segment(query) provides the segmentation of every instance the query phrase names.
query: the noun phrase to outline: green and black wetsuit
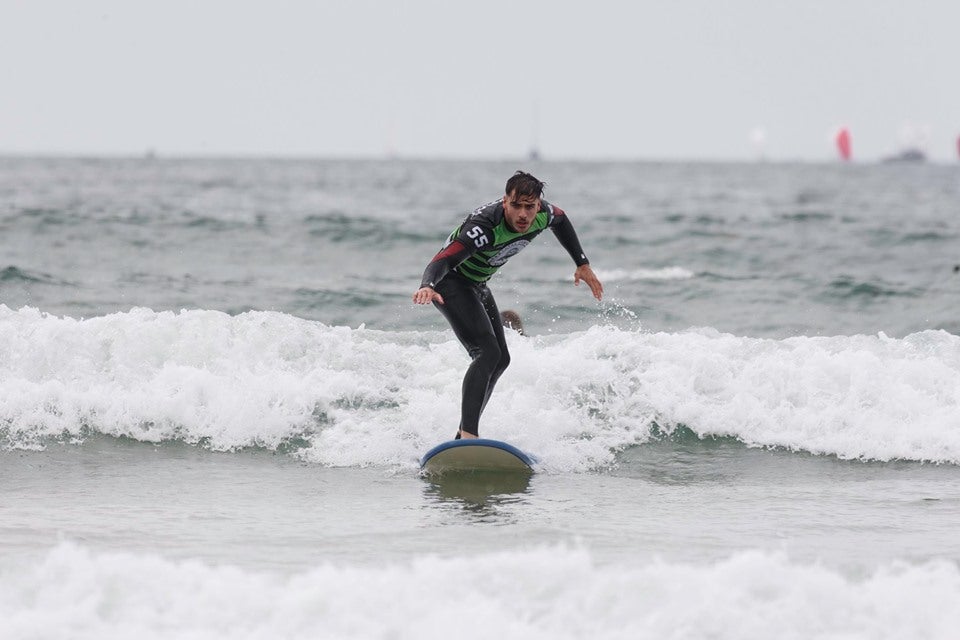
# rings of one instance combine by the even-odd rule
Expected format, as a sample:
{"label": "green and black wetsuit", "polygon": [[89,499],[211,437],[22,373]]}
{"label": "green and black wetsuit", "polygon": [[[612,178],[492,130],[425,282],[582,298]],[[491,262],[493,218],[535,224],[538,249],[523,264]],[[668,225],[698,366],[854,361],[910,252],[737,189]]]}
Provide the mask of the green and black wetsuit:
{"label": "green and black wetsuit", "polygon": [[561,209],[541,199],[541,206],[529,229],[523,233],[514,232],[505,221],[503,202],[499,200],[480,207],[470,215],[452,232],[443,248],[429,263],[424,273],[421,286],[432,288],[443,296],[445,304],[435,304],[448,321],[472,359],[463,381],[460,429],[477,436],[479,419],[497,381],[510,362],[510,358],[497,305],[486,283],[496,271],[546,229],[550,228],[578,266],[588,264],[572,224]]}

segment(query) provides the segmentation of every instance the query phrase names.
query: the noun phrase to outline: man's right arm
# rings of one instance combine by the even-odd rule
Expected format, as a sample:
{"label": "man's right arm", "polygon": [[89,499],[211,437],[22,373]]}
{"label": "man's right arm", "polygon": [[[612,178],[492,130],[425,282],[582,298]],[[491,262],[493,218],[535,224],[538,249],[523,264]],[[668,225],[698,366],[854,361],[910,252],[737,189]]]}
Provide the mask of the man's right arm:
{"label": "man's right arm", "polygon": [[436,285],[454,268],[482,247],[492,245],[493,231],[468,221],[461,228],[460,233],[435,255],[424,271],[420,288],[414,295],[414,302],[420,304],[427,304],[437,298],[439,303],[443,304],[442,298],[435,291]]}
{"label": "man's right arm", "polygon": [[456,266],[468,257],[473,252],[458,238],[454,239],[435,255],[424,271],[420,286],[433,288]]}
{"label": "man's right arm", "polygon": [[494,234],[492,229],[468,219],[461,227],[457,236],[452,239],[442,250],[435,255],[424,271],[421,286],[433,288],[455,267],[482,248],[493,246]]}

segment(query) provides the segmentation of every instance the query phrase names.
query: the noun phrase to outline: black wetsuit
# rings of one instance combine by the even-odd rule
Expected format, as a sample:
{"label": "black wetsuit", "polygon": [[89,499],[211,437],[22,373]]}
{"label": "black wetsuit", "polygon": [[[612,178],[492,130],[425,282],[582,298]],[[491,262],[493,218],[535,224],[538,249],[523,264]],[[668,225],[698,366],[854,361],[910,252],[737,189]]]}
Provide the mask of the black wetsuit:
{"label": "black wetsuit", "polygon": [[486,283],[497,270],[545,229],[550,228],[578,266],[588,264],[572,224],[562,210],[541,199],[541,206],[529,229],[523,233],[514,232],[507,225],[502,201],[496,201],[479,208],[470,215],[452,232],[443,248],[431,261],[424,272],[421,287],[431,287],[443,297],[445,304],[434,303],[447,320],[472,359],[463,381],[460,429],[477,436],[479,419],[497,381],[510,362],[510,358],[497,305]]}

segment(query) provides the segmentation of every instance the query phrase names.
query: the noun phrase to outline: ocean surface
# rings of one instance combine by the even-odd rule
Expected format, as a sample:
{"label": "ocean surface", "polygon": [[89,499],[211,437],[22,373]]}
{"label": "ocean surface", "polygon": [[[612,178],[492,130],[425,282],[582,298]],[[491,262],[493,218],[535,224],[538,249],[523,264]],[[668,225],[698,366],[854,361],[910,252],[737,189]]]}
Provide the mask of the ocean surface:
{"label": "ocean surface", "polygon": [[[504,162],[389,160],[0,158],[0,638],[763,638],[956,638],[960,618],[960,166],[940,165]],[[513,358],[481,420],[481,436],[509,441],[541,460],[534,476],[423,478],[417,459],[455,432],[466,354],[436,310],[410,303],[425,265],[466,212],[501,195],[506,177],[522,167],[548,182],[545,197],[566,210],[607,293],[601,304],[572,282],[573,263],[549,232],[509,262],[490,284],[501,308],[519,312],[527,333],[507,335]]]}

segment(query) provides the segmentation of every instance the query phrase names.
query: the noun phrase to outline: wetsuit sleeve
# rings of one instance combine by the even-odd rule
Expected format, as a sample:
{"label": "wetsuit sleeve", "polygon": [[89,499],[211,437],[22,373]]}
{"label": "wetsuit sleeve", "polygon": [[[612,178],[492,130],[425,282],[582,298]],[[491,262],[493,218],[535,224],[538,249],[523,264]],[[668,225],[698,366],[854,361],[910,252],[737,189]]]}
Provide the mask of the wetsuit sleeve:
{"label": "wetsuit sleeve", "polygon": [[422,277],[421,286],[433,288],[455,267],[485,246],[493,246],[494,234],[492,230],[483,225],[477,224],[468,219],[461,227],[459,232],[440,252],[436,254],[426,268]]}
{"label": "wetsuit sleeve", "polygon": [[578,267],[590,263],[583,251],[573,225],[563,210],[551,204],[553,216],[551,220],[549,226],[562,246],[566,249]]}

